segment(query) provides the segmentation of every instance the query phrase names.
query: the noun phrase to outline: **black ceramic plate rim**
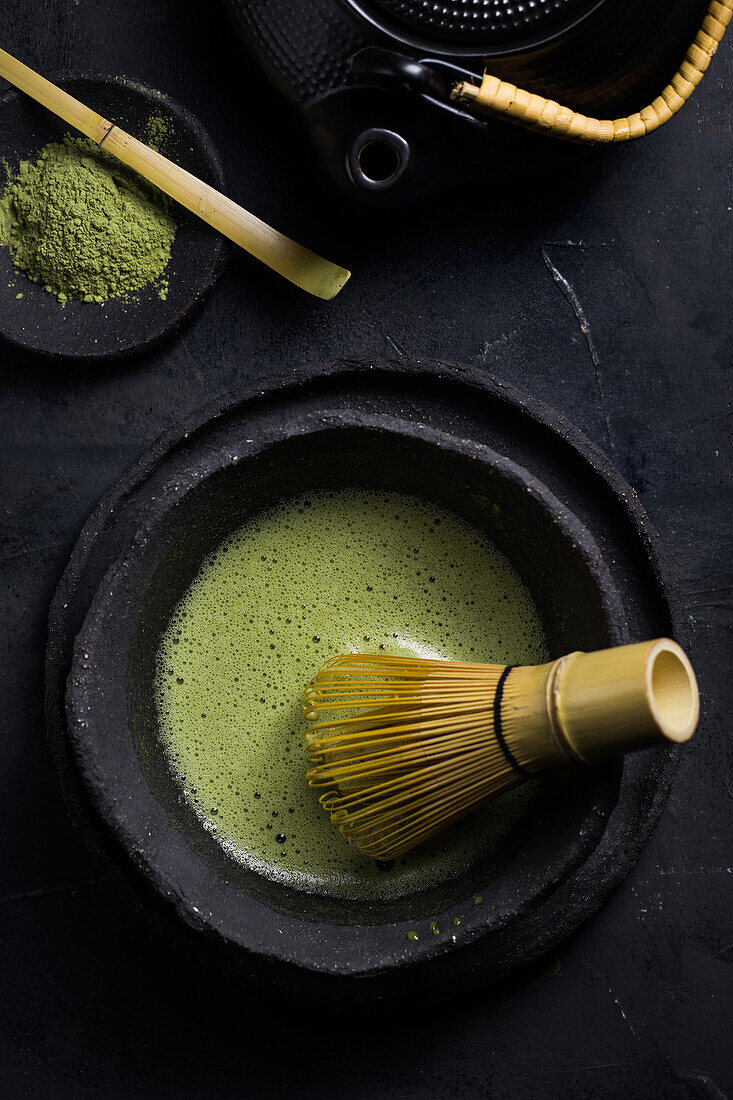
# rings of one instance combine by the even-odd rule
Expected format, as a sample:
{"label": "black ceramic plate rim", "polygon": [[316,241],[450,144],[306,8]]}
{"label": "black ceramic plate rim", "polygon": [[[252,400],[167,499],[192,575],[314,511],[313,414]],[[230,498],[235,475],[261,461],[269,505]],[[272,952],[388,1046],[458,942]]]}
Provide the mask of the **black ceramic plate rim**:
{"label": "black ceramic plate rim", "polygon": [[[246,949],[273,959],[283,959],[307,969],[350,974],[373,973],[386,967],[407,965],[452,951],[453,941],[432,939],[417,950],[405,939],[415,918],[389,923],[393,933],[393,950],[384,950],[384,923],[360,925],[360,934],[343,959],[339,925],[321,925],[320,935],[321,958],[315,958],[307,933],[314,922],[277,910],[248,894],[245,913],[254,917],[252,932],[241,923],[245,908],[233,904],[235,924],[227,920],[226,908],[204,892],[197,893],[185,880],[198,878],[187,869],[198,859],[181,835],[165,849],[173,858],[161,863],[157,858],[157,840],[161,833],[174,834],[166,814],[140,780],[140,774],[110,774],[112,761],[107,758],[110,731],[102,709],[108,679],[105,675],[104,638],[114,631],[118,607],[129,603],[128,579],[151,534],[172,510],[205,479],[234,464],[242,468],[250,454],[264,454],[282,439],[311,436],[343,428],[388,431],[400,436],[416,428],[391,414],[367,415],[355,411],[290,418],[263,439],[252,438],[236,453],[212,452],[206,465],[198,463],[185,485],[178,477],[149,500],[140,528],[130,534],[129,547],[110,567],[97,590],[75,643],[72,668],[67,684],[67,721],[77,763],[97,813],[155,888],[189,924],[203,926]],[[443,452],[477,460],[519,486],[540,503],[549,520],[580,555],[594,579],[614,643],[627,641],[625,611],[597,544],[579,520],[527,470],[483,444],[454,437],[423,424],[418,438]],[[484,887],[488,899],[481,913],[463,903],[451,908],[462,914],[461,943],[490,934],[486,926],[490,886]],[[491,911],[491,929],[504,926],[517,911],[505,908]],[[527,907],[535,907],[541,895],[527,899]],[[269,942],[265,940],[264,924],[272,926]]]}
{"label": "black ceramic plate rim", "polygon": [[[59,70],[48,75],[47,79],[63,88],[65,82],[86,81],[114,85],[139,93],[156,101],[164,111],[175,117],[178,124],[194,133],[212,170],[213,183],[220,191],[226,188],[226,178],[221,156],[208,131],[196,116],[185,107],[167,94],[136,79],[90,70]],[[141,354],[162,343],[179,328],[195,312],[218,283],[225,269],[230,253],[230,246],[224,238],[220,238],[219,257],[208,282],[201,286],[185,311],[159,333],[145,340],[120,350],[97,352],[93,350],[70,354],[45,348],[30,347],[21,340],[5,332],[0,333],[0,339],[6,344],[45,359],[68,359],[86,363],[100,364]],[[7,105],[26,97],[18,90],[11,87],[0,96],[0,111]],[[73,126],[68,126],[69,132],[79,134]]]}
{"label": "black ceramic plate rim", "polygon": [[[321,380],[357,385],[381,376],[387,379],[401,376],[411,384],[423,377],[462,388],[480,404],[481,399],[506,405],[533,421],[570,447],[590,475],[607,486],[636,537],[672,625],[672,633],[685,644],[685,619],[670,598],[663,570],[658,538],[634,490],[627,484],[604,453],[561,414],[478,368],[426,359],[409,360],[355,355],[273,372],[216,399],[163,432],[107,492],[84,525],[59,584],[50,609],[47,660],[46,709],[49,736],[73,819],[99,854],[113,859],[91,817],[69,755],[68,736],[63,715],[65,682],[70,660],[68,653],[69,626],[84,619],[74,601],[83,600],[85,571],[101,574],[94,564],[95,544],[105,531],[114,529],[117,516],[163,460],[185,440],[196,436],[220,416],[241,410],[277,393],[285,394]],[[556,945],[589,918],[637,861],[664,808],[681,754],[676,748],[657,753],[653,776],[643,764],[648,754],[639,754],[625,765],[632,770],[631,780],[644,784],[647,797],[643,811],[629,819],[618,806],[609,819],[601,842],[587,861],[533,913],[516,922],[516,936],[507,945],[500,961],[494,958],[478,972],[471,963],[462,978],[475,986],[496,978]],[[457,962],[464,953],[458,950],[452,958]]]}

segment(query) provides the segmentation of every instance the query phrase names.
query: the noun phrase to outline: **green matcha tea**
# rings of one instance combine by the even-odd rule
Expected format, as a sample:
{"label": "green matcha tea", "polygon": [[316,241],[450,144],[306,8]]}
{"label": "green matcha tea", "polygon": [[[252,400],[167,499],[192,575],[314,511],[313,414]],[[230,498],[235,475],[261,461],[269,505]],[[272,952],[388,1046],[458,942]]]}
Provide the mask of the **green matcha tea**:
{"label": "green matcha tea", "polygon": [[507,663],[538,663],[548,659],[542,627],[530,594],[509,562],[481,533],[451,512],[399,494],[347,491],[306,495],[256,517],[211,554],[175,611],[161,645],[157,670],[157,702],[163,740],[174,774],[203,825],[238,862],[297,888],[344,897],[396,897],[463,873],[476,860],[496,852],[525,809],[532,792],[525,787],[506,795],[385,869],[348,844],[333,827],[307,782],[302,701],[304,687],[325,659],[342,652],[368,652]]}
{"label": "green matcha tea", "polygon": [[57,297],[62,304],[73,298],[98,305],[157,284],[161,299],[168,295],[165,274],[177,228],[166,197],[111,155],[87,139],[67,136],[62,142],[47,144],[34,163],[24,160],[0,197],[0,244],[10,249],[16,269]]}

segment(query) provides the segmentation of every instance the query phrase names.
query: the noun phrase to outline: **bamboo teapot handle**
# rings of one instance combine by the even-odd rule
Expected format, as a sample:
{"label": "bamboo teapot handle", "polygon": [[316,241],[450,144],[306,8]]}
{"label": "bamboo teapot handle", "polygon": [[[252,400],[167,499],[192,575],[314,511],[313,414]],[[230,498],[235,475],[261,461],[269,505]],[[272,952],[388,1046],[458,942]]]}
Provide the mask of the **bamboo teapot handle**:
{"label": "bamboo teapot handle", "polygon": [[469,82],[457,82],[450,95],[453,100],[478,112],[505,118],[516,124],[560,139],[587,144],[617,143],[639,138],[659,128],[681,109],[702,79],[733,15],[733,0],[711,0],[701,26],[678,71],[656,99],[640,111],[624,118],[602,120],[589,117],[544,97],[519,88],[486,72],[480,85]]}

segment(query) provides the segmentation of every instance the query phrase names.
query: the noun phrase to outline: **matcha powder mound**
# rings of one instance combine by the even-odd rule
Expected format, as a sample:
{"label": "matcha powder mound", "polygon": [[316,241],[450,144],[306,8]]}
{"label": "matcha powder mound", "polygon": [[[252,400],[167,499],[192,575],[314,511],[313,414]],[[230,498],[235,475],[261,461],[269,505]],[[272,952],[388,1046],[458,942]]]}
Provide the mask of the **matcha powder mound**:
{"label": "matcha powder mound", "polygon": [[58,297],[62,303],[71,298],[99,304],[156,283],[161,297],[166,297],[167,285],[164,274],[170,259],[176,227],[164,196],[111,156],[86,139],[68,137],[61,143],[46,145],[35,164],[25,160],[0,199],[0,243],[8,247],[17,269]]}

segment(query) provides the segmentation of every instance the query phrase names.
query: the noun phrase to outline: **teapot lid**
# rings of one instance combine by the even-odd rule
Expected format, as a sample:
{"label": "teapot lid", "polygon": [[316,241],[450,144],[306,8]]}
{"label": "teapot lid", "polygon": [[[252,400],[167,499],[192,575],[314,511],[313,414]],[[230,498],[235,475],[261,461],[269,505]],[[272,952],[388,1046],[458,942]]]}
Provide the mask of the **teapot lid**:
{"label": "teapot lid", "polygon": [[599,0],[438,0],[347,0],[365,18],[397,36],[406,35],[423,41],[474,49],[512,42],[518,43],[559,32],[597,7]]}

